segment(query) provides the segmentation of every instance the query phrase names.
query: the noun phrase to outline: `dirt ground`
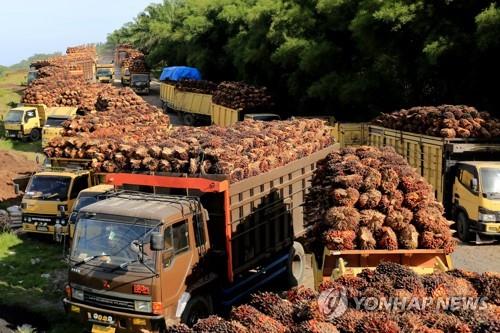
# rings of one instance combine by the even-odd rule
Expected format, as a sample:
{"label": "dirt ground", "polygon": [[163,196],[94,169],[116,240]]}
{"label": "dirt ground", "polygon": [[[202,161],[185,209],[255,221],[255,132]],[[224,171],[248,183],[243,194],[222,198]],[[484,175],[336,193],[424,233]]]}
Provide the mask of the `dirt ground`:
{"label": "dirt ground", "polygon": [[27,159],[26,157],[20,154],[10,151],[6,151],[0,150],[0,202],[12,199],[16,197],[13,188],[13,184],[12,179],[19,175],[33,172],[36,167],[36,163]]}

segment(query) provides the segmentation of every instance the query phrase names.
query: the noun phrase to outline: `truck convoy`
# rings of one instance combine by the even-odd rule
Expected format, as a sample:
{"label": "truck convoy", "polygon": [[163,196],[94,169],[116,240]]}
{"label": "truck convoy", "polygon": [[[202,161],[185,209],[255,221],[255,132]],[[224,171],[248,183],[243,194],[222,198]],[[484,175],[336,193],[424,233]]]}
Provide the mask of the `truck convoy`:
{"label": "truck convoy", "polygon": [[184,66],[164,67],[160,79],[160,97],[165,112],[174,111],[180,115],[185,125],[191,126],[199,122],[213,124],[221,126],[229,126],[239,121],[246,119],[262,120],[267,121],[280,119],[279,115],[271,113],[249,113],[245,114],[241,109],[236,109],[214,103],[212,94],[208,92],[197,92],[189,91],[176,87],[177,82],[183,80],[193,80],[197,81],[201,80],[201,75],[198,69]]}
{"label": "truck convoy", "polygon": [[97,64],[96,67],[96,80],[101,83],[113,83],[114,79],[114,64]]}
{"label": "truck convoy", "polygon": [[62,122],[73,119],[78,113],[78,107],[59,107],[54,109],[52,113],[48,116],[42,132],[42,148],[47,147],[49,142],[54,138],[61,135],[63,131]]}
{"label": "truck convoy", "polygon": [[5,135],[6,138],[30,139],[32,141],[38,141],[42,135],[42,129],[47,122],[47,119],[54,114],[63,114],[67,113],[69,109],[73,109],[75,108],[57,107],[48,107],[43,104],[24,104],[9,110],[4,119]]}
{"label": "truck convoy", "polygon": [[333,146],[263,174],[230,184],[225,175],[201,175],[197,178],[176,175],[106,174],[104,183],[117,186],[153,187],[152,194],[122,191],[110,194],[109,198],[82,208],[78,214],[70,257],[71,263],[65,305],[67,311],[79,317],[92,331],[135,332],[160,332],[166,325],[180,322],[194,324],[198,318],[222,311],[277,277],[283,277],[291,284],[301,283],[304,272],[304,249],[298,241],[304,233],[302,206],[308,182],[317,162],[333,150]]}

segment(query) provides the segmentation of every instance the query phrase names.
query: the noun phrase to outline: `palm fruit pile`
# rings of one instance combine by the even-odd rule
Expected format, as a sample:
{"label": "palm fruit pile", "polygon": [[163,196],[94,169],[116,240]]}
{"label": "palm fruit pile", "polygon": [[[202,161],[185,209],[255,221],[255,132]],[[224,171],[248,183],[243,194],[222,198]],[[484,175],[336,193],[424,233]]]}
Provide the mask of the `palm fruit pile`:
{"label": "palm fruit pile", "polygon": [[348,250],[359,249],[363,250],[384,249],[388,250],[405,249],[444,249],[446,253],[451,253],[455,245],[450,226],[453,222],[449,221],[443,216],[445,208],[436,200],[432,187],[408,165],[405,159],[390,148],[379,149],[374,147],[363,146],[358,148],[346,148],[330,154],[323,160],[319,162],[313,176],[311,189],[306,198],[305,209],[305,222],[310,228],[310,241],[313,248],[319,252],[326,246],[329,250]]}
{"label": "palm fruit pile", "polygon": [[213,82],[205,80],[181,79],[183,80],[175,81],[175,85],[176,89],[180,91],[197,93],[204,94],[213,94],[217,88],[217,84]]}
{"label": "palm fruit pile", "polygon": [[[449,333],[462,332],[473,333],[500,332],[500,307],[498,303],[500,292],[500,275],[496,273],[487,273],[481,274],[457,270],[421,276],[409,268],[395,263],[382,263],[373,270],[366,269],[356,276],[346,276],[321,284],[318,292],[301,286],[289,290],[283,298],[273,293],[266,292],[253,295],[248,303],[235,307],[227,320],[214,315],[198,321],[192,329],[182,324],[167,328],[167,333],[209,332],[222,333],[230,332],[241,333],[285,332],[290,333],[401,333],[413,332],[434,333]],[[409,299],[415,298],[422,304],[425,297],[427,302],[425,307],[414,308],[410,311],[394,310],[383,305],[376,308],[364,307],[356,307],[355,297],[376,297],[384,305],[394,297]],[[328,317],[323,308],[326,301],[319,296],[332,291],[345,291],[347,299],[347,309],[337,317]],[[460,306],[447,308],[436,306],[443,299],[452,297],[462,298],[479,297],[483,300],[482,307],[474,311]]]}
{"label": "palm fruit pile", "polygon": [[479,112],[473,107],[462,105],[442,105],[440,106],[414,107],[387,114],[382,114],[373,120],[373,124],[393,129],[447,138],[485,138],[498,137],[500,134],[500,121],[494,118],[487,112]]}
{"label": "palm fruit pile", "polygon": [[239,82],[226,81],[219,84],[216,91],[214,91],[212,100],[214,104],[220,105],[247,113],[265,113],[272,109],[273,105],[272,99],[265,87],[258,87]]}
{"label": "palm fruit pile", "polygon": [[160,112],[155,113],[131,108],[113,112],[108,111],[92,114],[64,123],[66,136],[54,139],[44,151],[48,157],[78,158],[91,160],[90,167],[96,171],[114,172],[119,171],[147,171],[179,172],[191,174],[227,174],[233,183],[263,173],[319,151],[332,143],[329,127],[322,121],[313,119],[269,122],[261,122],[249,120],[224,128],[216,126],[202,127],[177,127],[167,130],[167,118]]}

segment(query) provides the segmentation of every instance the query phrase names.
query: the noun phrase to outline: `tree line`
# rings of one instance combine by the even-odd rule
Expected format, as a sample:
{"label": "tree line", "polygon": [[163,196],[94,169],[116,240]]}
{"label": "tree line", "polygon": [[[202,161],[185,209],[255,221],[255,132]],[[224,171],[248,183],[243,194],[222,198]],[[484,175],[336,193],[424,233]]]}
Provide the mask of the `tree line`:
{"label": "tree line", "polygon": [[286,114],[307,115],[333,115],[340,120],[367,121],[379,113],[418,105],[465,104],[499,114],[500,96],[497,80],[500,73],[500,8],[495,1],[433,0],[167,0],[162,3],[150,5],[132,21],[108,35],[108,44],[131,43],[146,53],[148,64],[157,69],[166,65],[187,65],[199,68],[204,78],[215,81],[238,80],[268,87],[281,111]]}

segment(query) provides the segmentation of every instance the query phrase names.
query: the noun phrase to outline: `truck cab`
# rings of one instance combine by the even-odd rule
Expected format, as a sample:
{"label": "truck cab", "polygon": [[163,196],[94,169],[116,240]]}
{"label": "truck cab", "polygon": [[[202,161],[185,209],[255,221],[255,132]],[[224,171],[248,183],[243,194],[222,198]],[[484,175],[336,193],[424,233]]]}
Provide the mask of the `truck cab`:
{"label": "truck cab", "polygon": [[132,73],[130,76],[130,86],[135,93],[141,94],[139,93],[149,94],[150,90],[150,83],[151,79],[149,73]]}
{"label": "truck cab", "polygon": [[114,65],[112,64],[98,64],[96,70],[96,78],[98,82],[103,83],[112,83],[114,78],[114,70],[113,72]]}
{"label": "truck cab", "polygon": [[47,121],[43,127],[42,134],[42,148],[47,147],[49,142],[54,138],[62,135],[63,130],[62,123],[66,121],[74,118],[77,114],[77,107],[61,107],[56,109],[47,117]]}
{"label": "truck cab", "polygon": [[7,138],[11,138],[24,139],[28,138],[33,141],[38,141],[41,137],[41,129],[45,122],[46,116],[46,106],[41,104],[35,105],[29,105],[27,104],[23,106],[19,106],[8,111],[8,112],[4,118],[5,136]]}
{"label": "truck cab", "polygon": [[244,120],[250,119],[248,120],[264,121],[268,121],[281,120],[281,118],[278,114],[266,113],[253,113],[249,114],[245,114],[244,116]]}
{"label": "truck cab", "polygon": [[480,242],[498,238],[500,235],[500,162],[485,162],[471,161],[469,162],[460,162],[456,164],[455,180],[453,184],[453,213],[457,223],[457,231],[459,238],[463,241],[475,240],[476,242]]}
{"label": "truck cab", "polygon": [[204,297],[207,285],[216,277],[209,274],[201,264],[201,260],[210,248],[208,240],[207,215],[196,198],[169,196],[153,196],[149,194],[125,192],[82,208],[78,215],[70,257],[71,265],[65,305],[67,311],[76,315],[85,323],[88,330],[110,329],[114,332],[160,332],[166,325],[181,321],[192,324],[200,317],[208,316],[212,311],[212,304],[209,298]]}
{"label": "truck cab", "polygon": [[32,176],[28,184],[22,200],[21,206],[23,226],[23,231],[31,233],[47,234],[55,235],[59,225],[62,229],[62,235],[68,234],[68,215],[71,210],[78,195],[81,191],[92,185],[92,179],[90,171],[86,170],[82,170],[60,169],[54,168],[44,170],[36,173]]}

